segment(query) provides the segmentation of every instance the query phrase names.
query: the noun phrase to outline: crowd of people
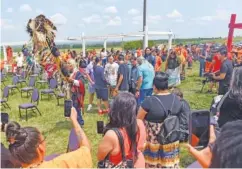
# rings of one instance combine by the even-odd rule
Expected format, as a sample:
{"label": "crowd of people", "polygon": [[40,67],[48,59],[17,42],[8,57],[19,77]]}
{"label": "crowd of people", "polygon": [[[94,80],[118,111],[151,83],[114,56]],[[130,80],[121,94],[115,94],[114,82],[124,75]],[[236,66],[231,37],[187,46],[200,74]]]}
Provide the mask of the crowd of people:
{"label": "crowd of people", "polygon": [[[87,52],[85,57],[77,54],[73,51],[63,52],[59,58],[65,62],[62,73],[67,75],[62,85],[67,95],[74,102],[70,117],[78,143],[76,150],[63,154],[49,161],[44,160],[46,149],[45,138],[36,127],[21,127],[17,122],[11,122],[3,127],[9,146],[5,152],[11,152],[5,162],[13,164],[12,168],[18,166],[26,168],[88,168],[92,167],[91,146],[82,128],[84,124],[82,113],[84,114],[85,80],[88,84],[88,90],[89,104],[86,111],[93,109],[94,95],[97,96],[98,115],[108,114],[109,119],[103,133],[103,137],[98,146],[97,155],[99,168],[115,167],[120,168],[179,168],[180,159],[179,155],[181,143],[187,143],[189,134],[189,116],[191,112],[189,104],[183,97],[182,91],[176,87],[186,77],[185,70],[188,62],[188,68],[192,68],[192,62],[197,59],[200,61],[200,75],[205,76],[205,61],[208,57],[207,46],[194,52],[194,47],[179,45],[168,51],[165,46],[161,49],[153,47],[142,50],[138,49],[134,52],[130,51],[122,52],[112,50],[108,52],[103,48],[99,54],[94,50]],[[222,100],[219,104],[216,116],[221,130],[219,135],[215,135],[213,124],[211,123],[210,142],[207,148],[199,151],[188,144],[187,148],[203,167],[221,168],[226,167],[241,167],[242,145],[240,141],[242,134],[240,129],[242,122],[242,67],[234,67],[224,46],[215,51],[217,57],[212,59],[215,63],[209,71],[214,83],[219,82],[218,94],[224,95]],[[178,138],[174,141],[161,141],[159,132],[168,116],[168,112],[179,119],[179,127]],[[45,65],[56,65],[53,60],[43,58],[40,63],[48,75],[48,79],[53,78],[54,69],[47,69]],[[219,76],[212,70],[217,68],[220,72]],[[216,67],[217,61],[221,61],[221,67]],[[161,70],[163,63],[165,72]]]}

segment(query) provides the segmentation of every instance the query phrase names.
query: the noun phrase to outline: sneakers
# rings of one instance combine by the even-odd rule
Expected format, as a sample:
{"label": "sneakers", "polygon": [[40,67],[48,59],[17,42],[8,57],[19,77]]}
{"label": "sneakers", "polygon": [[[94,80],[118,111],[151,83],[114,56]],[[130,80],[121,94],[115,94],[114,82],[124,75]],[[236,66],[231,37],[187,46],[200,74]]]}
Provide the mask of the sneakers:
{"label": "sneakers", "polygon": [[92,108],[92,106],[93,105],[89,104],[87,110],[88,111],[90,111]]}
{"label": "sneakers", "polygon": [[98,110],[98,115],[102,115],[107,114],[109,113],[109,109],[105,109],[107,110]]}
{"label": "sneakers", "polygon": [[105,109],[107,110],[103,110],[103,114],[108,114],[109,113],[109,109]]}

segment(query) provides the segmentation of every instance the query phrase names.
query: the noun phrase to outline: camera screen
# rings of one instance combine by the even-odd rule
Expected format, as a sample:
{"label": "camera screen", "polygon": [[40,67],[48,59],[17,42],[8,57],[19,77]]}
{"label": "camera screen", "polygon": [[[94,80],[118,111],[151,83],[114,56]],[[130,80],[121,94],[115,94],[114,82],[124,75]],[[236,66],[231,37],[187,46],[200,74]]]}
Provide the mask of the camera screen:
{"label": "camera screen", "polygon": [[72,100],[65,100],[64,105],[64,116],[66,117],[70,117],[71,111],[72,105],[73,107]]}
{"label": "camera screen", "polygon": [[209,141],[209,133],[210,119],[210,115],[209,111],[197,111],[199,112],[194,112],[192,113],[191,126],[192,126],[191,133],[190,142],[193,147],[195,147],[202,148],[207,146]]}
{"label": "camera screen", "polygon": [[1,123],[5,124],[8,123],[9,119],[9,115],[6,113],[1,113]]}

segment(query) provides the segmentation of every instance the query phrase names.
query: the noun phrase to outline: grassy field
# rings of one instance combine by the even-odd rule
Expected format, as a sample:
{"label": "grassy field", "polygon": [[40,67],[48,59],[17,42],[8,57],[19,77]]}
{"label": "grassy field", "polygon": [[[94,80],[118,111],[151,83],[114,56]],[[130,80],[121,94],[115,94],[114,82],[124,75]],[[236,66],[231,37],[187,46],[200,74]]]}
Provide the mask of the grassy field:
{"label": "grassy field", "polygon": [[[57,101],[53,96],[50,100],[46,99],[41,100],[38,106],[42,114],[42,116],[37,115],[29,113],[29,120],[25,122],[25,119],[20,119],[18,111],[18,105],[22,103],[29,102],[31,98],[21,98],[20,93],[16,91],[13,95],[10,95],[8,104],[11,106],[11,111],[7,109],[5,110],[1,108],[2,112],[6,112],[10,114],[10,120],[19,122],[23,126],[32,126],[36,127],[43,133],[46,138],[47,146],[47,155],[55,153],[65,153],[66,151],[69,133],[71,128],[71,124],[70,121],[66,120],[63,115],[64,111],[63,105],[57,107]],[[198,63],[195,63],[193,69],[186,72],[187,76],[186,81],[185,79],[179,87],[183,90],[185,99],[189,102],[192,109],[209,109],[211,101],[214,95],[203,93],[199,93],[202,86],[201,78],[198,77]],[[95,109],[91,112],[86,112],[84,116],[85,124],[84,129],[92,145],[92,154],[94,167],[97,163],[97,159],[96,156],[98,144],[102,136],[96,133],[96,120],[102,120],[107,121],[107,116],[101,117],[97,115],[97,110]],[[185,167],[194,161],[194,160],[184,148],[181,148],[181,167]],[[1,142],[6,143],[5,137],[3,133],[1,135]],[[86,97],[85,102],[86,108],[88,101],[88,97]],[[8,81],[6,84],[10,84],[11,75]],[[36,86],[40,89],[40,86]],[[22,115],[26,115],[23,112]]]}

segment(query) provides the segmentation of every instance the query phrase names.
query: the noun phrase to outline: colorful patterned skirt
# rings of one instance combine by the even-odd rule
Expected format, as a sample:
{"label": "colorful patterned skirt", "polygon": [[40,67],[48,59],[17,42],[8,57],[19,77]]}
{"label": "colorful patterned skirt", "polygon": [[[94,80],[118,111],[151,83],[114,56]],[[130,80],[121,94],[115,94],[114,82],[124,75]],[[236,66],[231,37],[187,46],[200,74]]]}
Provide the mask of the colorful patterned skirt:
{"label": "colorful patterned skirt", "polygon": [[168,84],[169,87],[174,87],[180,84],[181,83],[180,78],[180,67],[178,67],[174,69],[169,69],[165,72],[169,75]]}
{"label": "colorful patterned skirt", "polygon": [[157,139],[157,136],[160,130],[162,123],[156,123],[145,121],[146,130],[147,132],[147,136],[146,140],[147,140],[145,147],[144,154],[146,164],[146,168],[179,168],[179,141],[174,142],[169,144],[163,145],[160,144]]}

